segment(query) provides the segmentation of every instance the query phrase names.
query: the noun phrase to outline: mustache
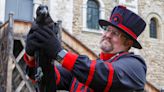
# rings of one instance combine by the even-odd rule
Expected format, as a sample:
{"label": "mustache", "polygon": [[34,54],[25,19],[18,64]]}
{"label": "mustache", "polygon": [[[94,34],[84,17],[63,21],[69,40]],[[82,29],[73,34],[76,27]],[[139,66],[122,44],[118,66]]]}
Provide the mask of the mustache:
{"label": "mustache", "polygon": [[105,40],[109,40],[107,41],[111,42],[110,38],[106,37],[102,37],[101,41],[100,42],[104,41]]}

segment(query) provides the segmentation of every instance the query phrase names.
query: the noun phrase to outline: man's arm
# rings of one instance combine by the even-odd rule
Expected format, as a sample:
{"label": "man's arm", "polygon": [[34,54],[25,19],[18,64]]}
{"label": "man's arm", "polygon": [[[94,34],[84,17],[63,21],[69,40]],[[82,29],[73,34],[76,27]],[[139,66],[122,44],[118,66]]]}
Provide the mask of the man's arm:
{"label": "man's arm", "polygon": [[110,91],[109,90],[109,89],[111,86],[113,76],[114,72],[113,68],[111,63],[106,62],[106,63],[99,59],[97,60],[90,60],[87,56],[83,55],[79,55],[79,56],[70,52],[68,52],[61,62],[63,67],[70,71],[73,75],[74,76],[76,77],[78,81],[95,90],[101,92],[104,90]]}
{"label": "man's arm", "polygon": [[[60,90],[69,90],[70,85],[73,77],[71,73],[67,70],[63,68],[63,67],[59,65],[60,66],[54,66],[54,71],[56,75],[56,81],[57,89]],[[35,61],[33,56],[29,56],[29,55],[25,53],[24,56],[24,60],[27,65],[28,69],[28,74],[33,83],[35,83],[35,78],[34,80],[35,76],[34,78],[35,72],[35,68],[34,70],[35,66]]]}
{"label": "man's arm", "polygon": [[[144,68],[145,68],[145,65],[144,65],[138,60],[134,58],[130,59],[122,59],[121,63],[117,63],[121,61],[116,61],[112,63],[105,62],[99,59],[95,60],[90,60],[87,56],[81,55],[71,54],[73,53],[68,52],[62,61],[62,66],[66,68],[68,70],[81,82],[93,89],[97,91],[109,90],[111,89],[107,89],[111,87],[116,87],[116,86],[118,83],[123,83],[121,84],[120,84],[120,88],[126,89],[130,88],[131,90],[138,89],[143,89],[143,88],[145,81],[145,76],[146,76]],[[137,73],[137,71],[132,71],[135,70],[143,70],[143,72]],[[130,79],[133,78],[128,76],[130,75],[134,77],[139,77],[136,79]],[[141,64],[136,67],[132,66],[136,64],[138,63]],[[130,69],[127,71],[127,68],[123,68],[127,66],[129,66]],[[117,74],[121,72],[125,74],[120,75]],[[135,82],[136,80],[140,80],[139,82]],[[141,76],[138,76],[138,74],[141,74]],[[127,75],[126,71],[127,72],[129,73]],[[128,84],[127,82],[128,79]],[[131,62],[132,61],[134,62]],[[140,79],[141,78],[143,79]]]}

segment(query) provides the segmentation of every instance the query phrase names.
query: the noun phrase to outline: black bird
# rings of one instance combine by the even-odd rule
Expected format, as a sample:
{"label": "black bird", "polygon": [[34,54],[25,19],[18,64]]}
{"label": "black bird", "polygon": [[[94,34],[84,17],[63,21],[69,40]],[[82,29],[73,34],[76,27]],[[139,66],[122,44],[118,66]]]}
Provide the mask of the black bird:
{"label": "black bird", "polygon": [[[53,59],[50,58],[40,49],[35,55],[38,67],[37,66],[36,74],[36,78],[40,77],[39,73],[38,72],[42,72],[43,74],[43,76],[42,76],[40,81],[38,83],[40,92],[56,92],[56,78],[54,68]],[[55,31],[56,34],[59,34],[59,25],[53,21],[50,15],[48,10],[48,6],[44,5],[40,5],[37,9],[36,13],[36,17],[35,22],[38,26],[42,27],[43,26],[47,26],[53,30],[51,31]],[[41,71],[40,70],[38,71],[38,68],[41,68]]]}

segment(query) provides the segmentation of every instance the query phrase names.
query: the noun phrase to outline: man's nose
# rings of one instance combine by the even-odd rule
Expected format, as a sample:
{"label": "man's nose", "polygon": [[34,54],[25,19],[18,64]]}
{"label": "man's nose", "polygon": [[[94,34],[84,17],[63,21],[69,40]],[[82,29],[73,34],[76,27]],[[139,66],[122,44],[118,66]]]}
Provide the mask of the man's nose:
{"label": "man's nose", "polygon": [[112,32],[107,32],[106,31],[105,36],[111,38],[112,37],[112,33],[111,35]]}

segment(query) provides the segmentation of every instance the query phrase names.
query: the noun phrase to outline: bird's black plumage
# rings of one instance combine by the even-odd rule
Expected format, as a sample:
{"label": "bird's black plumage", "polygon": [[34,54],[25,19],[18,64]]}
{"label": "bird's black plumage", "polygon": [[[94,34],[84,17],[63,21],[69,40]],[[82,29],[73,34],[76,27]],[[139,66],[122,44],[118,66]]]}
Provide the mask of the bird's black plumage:
{"label": "bird's black plumage", "polygon": [[[41,48],[37,53],[36,51],[36,55],[35,55],[37,63],[38,63],[38,67],[41,67],[43,74],[43,75],[40,81],[38,82],[39,86],[40,92],[56,92],[56,78],[54,69],[54,65],[52,64],[53,60],[53,59],[48,57]],[[54,31],[57,35],[59,31],[59,27],[58,24],[53,21],[49,13],[48,8],[48,7],[44,5],[40,5],[37,9],[36,13],[36,17],[35,22],[39,27],[47,26],[53,30],[51,31]]]}

